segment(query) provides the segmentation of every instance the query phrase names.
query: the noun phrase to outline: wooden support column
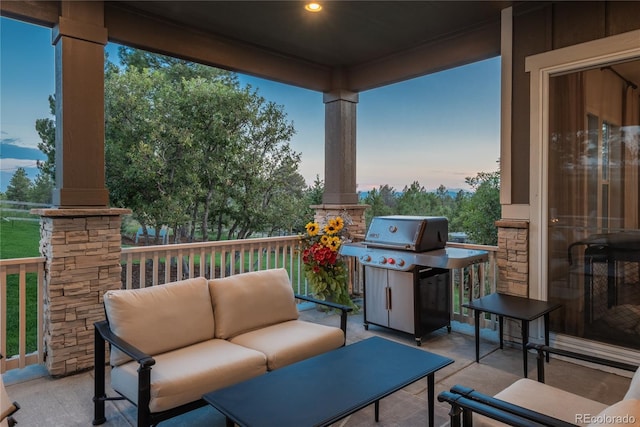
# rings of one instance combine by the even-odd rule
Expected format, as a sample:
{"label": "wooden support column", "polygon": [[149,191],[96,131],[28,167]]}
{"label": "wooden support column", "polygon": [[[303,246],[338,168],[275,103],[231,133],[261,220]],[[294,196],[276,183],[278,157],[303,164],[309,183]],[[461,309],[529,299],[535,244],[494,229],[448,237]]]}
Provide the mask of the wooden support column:
{"label": "wooden support column", "polygon": [[343,90],[337,90],[324,94],[325,112],[325,188],[323,198],[323,204],[329,204],[346,205],[359,203],[356,188],[356,108],[359,97],[357,93]]}
{"label": "wooden support column", "polygon": [[58,24],[53,31],[52,42],[55,48],[56,94],[56,185],[53,196],[54,204],[62,208],[93,207],[106,207],[108,203],[108,192],[105,186],[104,123],[104,47],[107,42],[107,30],[104,26],[104,6],[102,1],[62,1],[60,8],[61,13]]}

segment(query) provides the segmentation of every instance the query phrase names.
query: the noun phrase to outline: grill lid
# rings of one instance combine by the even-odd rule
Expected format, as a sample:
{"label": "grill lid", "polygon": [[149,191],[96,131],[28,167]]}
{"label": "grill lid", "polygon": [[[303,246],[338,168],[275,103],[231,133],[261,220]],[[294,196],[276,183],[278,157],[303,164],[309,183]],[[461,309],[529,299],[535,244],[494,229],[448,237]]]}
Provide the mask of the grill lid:
{"label": "grill lid", "polygon": [[368,229],[364,244],[369,247],[376,247],[421,252],[444,248],[448,237],[448,220],[444,217],[393,215],[374,217]]}

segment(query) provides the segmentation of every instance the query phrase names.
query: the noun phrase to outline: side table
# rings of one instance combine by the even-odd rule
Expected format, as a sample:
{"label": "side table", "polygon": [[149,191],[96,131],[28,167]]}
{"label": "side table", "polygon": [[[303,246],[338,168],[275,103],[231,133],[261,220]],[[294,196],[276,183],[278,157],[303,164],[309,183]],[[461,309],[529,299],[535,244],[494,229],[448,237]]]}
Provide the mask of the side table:
{"label": "side table", "polygon": [[[499,323],[499,329],[500,349],[503,349],[503,318],[506,317],[522,321],[521,322],[523,365],[525,379],[528,375],[527,346],[529,334],[529,323],[539,317],[544,316],[544,329],[545,345],[549,346],[549,313],[561,307],[561,304],[522,297],[497,293],[493,293],[462,305],[464,307],[474,310],[475,328],[475,348],[476,362],[479,362],[479,354],[480,314],[483,312],[498,315]],[[549,360],[549,354],[547,353],[547,363]]]}

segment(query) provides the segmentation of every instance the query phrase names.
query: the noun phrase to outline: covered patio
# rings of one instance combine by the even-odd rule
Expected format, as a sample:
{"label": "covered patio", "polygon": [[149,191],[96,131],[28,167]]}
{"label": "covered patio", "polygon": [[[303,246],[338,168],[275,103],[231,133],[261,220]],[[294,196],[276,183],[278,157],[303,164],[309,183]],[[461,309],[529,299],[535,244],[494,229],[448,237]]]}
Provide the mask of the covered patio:
{"label": "covered patio", "polygon": [[[497,333],[490,329],[482,329],[480,364],[474,361],[474,341],[472,329],[468,326],[454,321],[453,330],[449,335],[444,328],[426,336],[421,349],[455,359],[453,364],[436,373],[436,395],[458,384],[471,387],[486,394],[493,395],[522,377],[522,358],[519,344],[506,343],[504,350],[498,349]],[[26,370],[9,372],[4,376],[10,397],[23,407],[14,417],[21,425],[38,426],[89,426],[93,417],[91,396],[93,389],[93,371],[57,379],[48,377],[42,368],[34,366]],[[547,384],[608,404],[614,403],[622,398],[630,383],[630,378],[553,358],[547,366]],[[381,400],[379,426],[396,426],[409,427],[426,425],[427,417],[426,378]],[[362,314],[349,316],[347,338],[348,344],[373,336],[380,336],[412,347],[414,341],[410,335],[373,327],[366,331],[362,325]],[[161,423],[162,426],[225,426],[225,416],[208,406]],[[106,408],[107,426],[130,426],[136,423],[136,408],[126,401],[108,402]],[[372,405],[334,424],[338,426],[369,426],[375,424]],[[302,312],[302,318],[324,324],[337,324],[337,316],[310,309]],[[435,426],[448,425],[449,404],[436,402],[435,413]],[[535,378],[535,357],[529,357],[529,377]]]}
{"label": "covered patio", "polygon": [[[349,210],[354,218],[364,218],[364,206],[356,203],[356,108],[362,91],[498,55],[502,55],[501,219],[498,223],[498,292],[548,300],[546,228],[548,218],[541,141],[542,124],[530,118],[546,109],[529,96],[540,93],[550,56],[566,56],[566,49],[580,44],[591,55],[608,56],[612,42],[620,61],[640,55],[638,2],[464,2],[333,2],[342,5],[341,21],[326,22],[312,33],[289,7],[296,2],[184,2],[141,2],[5,1],[0,4],[2,15],[53,27],[56,53],[56,89],[58,125],[55,203],[57,208],[39,210],[42,222],[44,327],[36,368],[3,373],[11,397],[23,406],[15,418],[25,425],[88,425],[92,418],[92,344],[93,322],[103,318],[101,298],[106,290],[122,288],[121,271],[120,219],[128,210],[109,207],[109,194],[104,181],[104,44],[111,41],[287,83],[322,92],[325,109],[325,192],[319,212]],[[479,364],[474,361],[474,341],[470,327],[461,324],[449,335],[444,329],[425,337],[422,349],[450,357],[456,362],[436,374],[436,394],[459,383],[492,395],[522,377],[522,360],[519,346],[498,350],[495,332],[485,331]],[[619,401],[629,384],[629,378],[554,359],[547,374],[548,383],[605,403]],[[419,382],[381,401],[381,425],[422,426],[427,418],[425,384]],[[637,350],[602,346],[580,338],[557,335],[552,343],[587,350],[631,362],[640,360]],[[349,318],[348,342],[377,334],[412,346],[413,338],[373,328],[365,332],[358,314]],[[224,418],[212,409],[205,408],[170,421],[166,425],[224,425]],[[66,232],[96,237],[105,257],[72,252]],[[125,402],[107,405],[108,425],[135,425],[135,408]],[[86,304],[93,309],[79,315],[69,309],[64,291],[89,291]],[[373,424],[373,408],[365,408],[338,425],[363,426]],[[448,405],[436,403],[436,425],[447,424]],[[233,3],[263,7],[262,12],[246,14]],[[311,310],[303,313],[320,323],[335,321]],[[540,327],[531,332],[531,341],[540,340]],[[379,5],[370,10],[358,10],[364,4]],[[427,35],[419,29],[429,26],[435,30]],[[584,61],[582,52],[571,61]],[[310,42],[322,39],[323,47]],[[536,368],[530,357],[530,371]],[[637,221],[627,228],[637,229]],[[207,5],[206,14],[198,8]]]}

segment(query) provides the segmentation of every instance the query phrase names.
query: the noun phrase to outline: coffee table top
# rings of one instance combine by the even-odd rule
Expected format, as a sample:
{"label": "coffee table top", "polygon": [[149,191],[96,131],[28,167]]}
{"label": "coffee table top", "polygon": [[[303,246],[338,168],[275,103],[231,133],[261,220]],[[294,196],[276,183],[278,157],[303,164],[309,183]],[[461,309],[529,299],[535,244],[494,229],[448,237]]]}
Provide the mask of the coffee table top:
{"label": "coffee table top", "polygon": [[530,321],[535,319],[560,307],[562,304],[522,297],[498,293],[494,293],[461,305],[464,307],[485,312],[516,319]]}
{"label": "coffee table top", "polygon": [[377,337],[372,337],[327,353],[293,364],[232,386],[205,394],[203,399],[241,426],[321,426],[328,425],[420,379],[425,377],[450,364],[453,360],[430,352]]}

